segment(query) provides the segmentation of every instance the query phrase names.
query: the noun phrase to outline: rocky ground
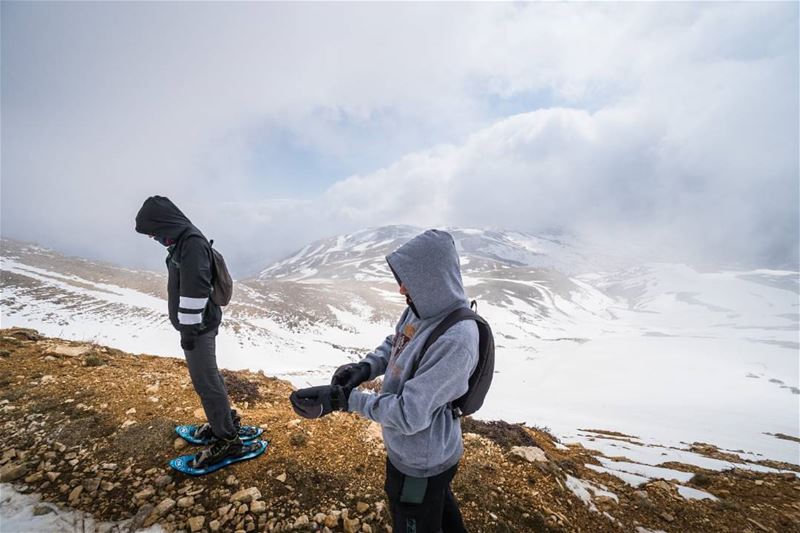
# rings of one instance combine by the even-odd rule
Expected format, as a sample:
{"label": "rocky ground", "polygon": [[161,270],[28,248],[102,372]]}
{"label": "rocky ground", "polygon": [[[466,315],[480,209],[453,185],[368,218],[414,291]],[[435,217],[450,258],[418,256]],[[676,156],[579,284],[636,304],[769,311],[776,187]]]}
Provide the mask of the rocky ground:
{"label": "rocky ground", "polygon": [[[385,456],[378,426],[352,414],[337,413],[318,421],[299,420],[288,403],[290,384],[255,372],[225,372],[229,392],[248,423],[264,426],[271,445],[264,456],[194,479],[169,470],[168,459],[192,450],[173,434],[175,424],[201,422],[203,415],[182,360],[125,353],[102,346],[44,338],[33,330],[0,329],[0,481],[14,483],[18,491],[40,494],[44,500],[90,513],[99,521],[126,521],[126,531],[157,524],[169,531],[391,531],[383,490]],[[578,446],[562,446],[546,431],[500,422],[489,423],[466,419],[464,424],[466,451],[453,487],[471,532],[649,531],[779,532],[800,531],[800,479],[793,473],[762,473],[735,469],[717,472],[675,463],[670,467],[695,473],[688,485],[712,494],[717,500],[685,500],[670,481],[657,480],[635,488],[613,476],[592,471],[586,465],[598,464],[597,453]],[[696,451],[715,457],[721,453],[712,447],[698,445]],[[795,465],[771,465],[797,470]]]}

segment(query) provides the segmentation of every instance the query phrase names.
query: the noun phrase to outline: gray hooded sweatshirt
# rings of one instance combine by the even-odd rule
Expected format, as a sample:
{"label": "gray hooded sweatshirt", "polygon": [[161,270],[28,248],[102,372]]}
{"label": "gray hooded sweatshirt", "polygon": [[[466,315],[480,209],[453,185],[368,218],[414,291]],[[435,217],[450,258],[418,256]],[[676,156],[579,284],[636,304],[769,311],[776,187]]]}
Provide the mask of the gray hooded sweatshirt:
{"label": "gray hooded sweatshirt", "polygon": [[477,363],[479,334],[475,321],[462,321],[454,325],[428,349],[414,376],[410,376],[414,360],[418,357],[426,339],[440,321],[456,308],[468,306],[462,283],[458,256],[452,237],[446,232],[429,230],[409,241],[386,258],[399,283],[404,284],[413,303],[402,315],[393,334],[363,360],[371,366],[371,380],[385,373],[380,394],[354,389],[349,397],[349,409],[381,424],[388,456],[393,465],[407,476],[430,477],[442,473],[457,463],[463,452],[460,421],[453,416],[449,403],[463,395],[468,390],[468,380]]}

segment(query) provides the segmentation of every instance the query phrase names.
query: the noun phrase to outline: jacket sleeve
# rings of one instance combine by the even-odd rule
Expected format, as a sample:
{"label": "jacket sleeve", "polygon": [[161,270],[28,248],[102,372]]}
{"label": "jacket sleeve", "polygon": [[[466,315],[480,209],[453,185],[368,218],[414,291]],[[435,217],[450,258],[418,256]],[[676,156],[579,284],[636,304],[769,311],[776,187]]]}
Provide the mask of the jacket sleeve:
{"label": "jacket sleeve", "polygon": [[461,328],[461,334],[452,329],[436,341],[428,350],[414,377],[406,381],[400,394],[386,393],[376,394],[356,389],[351,392],[348,405],[349,410],[358,412],[365,417],[406,435],[412,435],[429,427],[436,411],[467,392],[469,378],[478,360],[478,332],[474,322],[467,322],[473,325],[466,336]]}
{"label": "jacket sleeve", "polygon": [[205,308],[212,290],[211,277],[211,260],[209,252],[204,240],[200,238],[189,238],[183,243],[180,261],[180,274],[178,320],[181,333],[190,334],[196,334],[203,321]]}
{"label": "jacket sleeve", "polygon": [[372,380],[379,376],[384,374],[388,365],[390,355],[394,339],[394,334],[387,336],[383,343],[370,353],[361,361],[369,364],[371,371],[369,379]]}

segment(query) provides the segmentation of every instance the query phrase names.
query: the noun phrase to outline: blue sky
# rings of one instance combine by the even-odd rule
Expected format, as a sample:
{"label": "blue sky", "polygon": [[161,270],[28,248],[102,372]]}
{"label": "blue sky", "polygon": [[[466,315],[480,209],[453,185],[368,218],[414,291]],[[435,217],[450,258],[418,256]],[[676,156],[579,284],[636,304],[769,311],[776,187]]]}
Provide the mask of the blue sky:
{"label": "blue sky", "polygon": [[39,242],[67,252],[135,266],[160,267],[147,242],[132,232],[132,219],[146,195],[167,194],[224,247],[237,272],[250,272],[315,238],[381,224],[458,225],[538,231],[556,228],[599,242],[643,242],[662,252],[662,259],[795,267],[798,259],[798,7],[797,3],[642,4],[54,3],[2,2],[2,235]]}

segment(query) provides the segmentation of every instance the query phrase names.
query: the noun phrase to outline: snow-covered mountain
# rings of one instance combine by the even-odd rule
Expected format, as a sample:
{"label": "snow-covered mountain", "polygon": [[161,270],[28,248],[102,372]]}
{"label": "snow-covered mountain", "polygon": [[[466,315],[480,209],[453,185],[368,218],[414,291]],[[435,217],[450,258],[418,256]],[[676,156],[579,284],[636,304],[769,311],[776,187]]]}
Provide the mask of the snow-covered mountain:
{"label": "snow-covered mountain", "polygon": [[[798,463],[798,444],[773,435],[798,436],[798,334],[800,317],[798,273],[782,271],[702,272],[680,264],[634,264],[604,251],[593,250],[574,240],[513,232],[450,228],[461,254],[464,281],[469,297],[479,299],[479,312],[491,322],[497,343],[497,374],[481,417],[549,426],[563,437],[592,443],[578,428],[599,428],[618,431],[670,445],[700,441]],[[298,385],[325,383],[335,366],[359,358],[387,335],[404,305],[383,256],[421,231],[417,227],[389,226],[321,240],[266,268],[255,279],[239,280],[218,341],[219,364],[231,368],[251,368],[288,378]],[[176,335],[166,319],[165,274],[140,272],[64,256],[35,246],[3,239],[2,244],[2,326],[29,326],[51,335],[102,342],[135,352],[180,355]]]}

